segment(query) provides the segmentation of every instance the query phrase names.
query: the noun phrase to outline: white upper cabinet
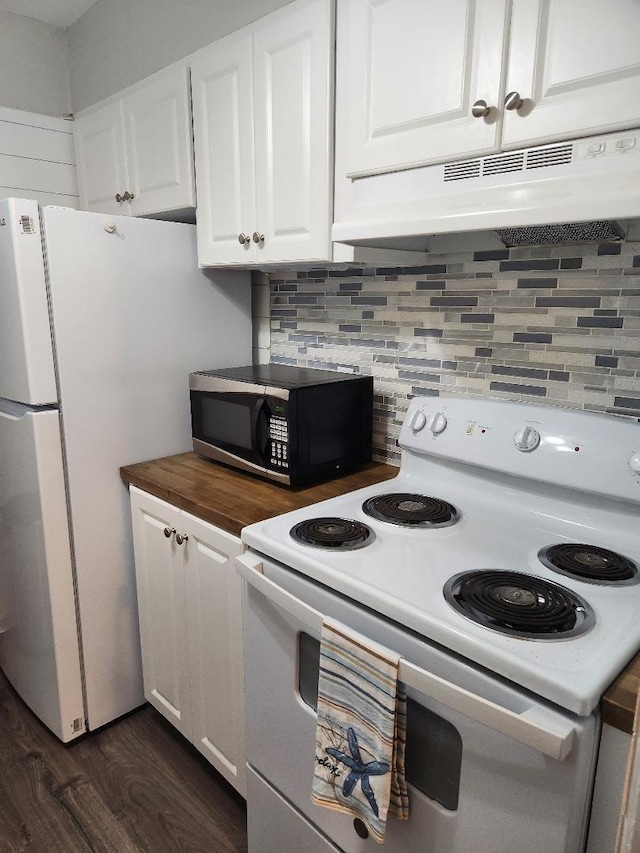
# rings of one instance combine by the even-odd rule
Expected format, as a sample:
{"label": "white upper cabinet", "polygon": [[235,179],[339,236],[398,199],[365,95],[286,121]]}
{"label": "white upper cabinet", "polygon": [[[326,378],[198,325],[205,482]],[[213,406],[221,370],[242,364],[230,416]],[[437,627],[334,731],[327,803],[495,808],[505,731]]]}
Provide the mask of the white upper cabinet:
{"label": "white upper cabinet", "polygon": [[640,121],[640,3],[636,0],[618,0],[605,4],[599,0],[513,0],[506,94],[515,93],[511,100],[517,104],[522,101],[519,109],[504,110],[503,147],[514,148],[579,136],[591,135],[638,125]]}
{"label": "white upper cabinet", "polygon": [[339,107],[337,131],[342,177],[357,178],[560,140],[603,133],[640,125],[640,3],[636,0],[617,0],[608,4],[595,0],[451,0],[445,4],[436,0],[339,0],[337,78]]}
{"label": "white upper cabinet", "polygon": [[132,216],[195,206],[189,72],[187,68],[181,68],[171,74],[159,77],[123,99],[123,112],[130,194],[134,196],[130,203]]}
{"label": "white upper cabinet", "polygon": [[195,152],[198,198],[198,252],[201,265],[254,264],[329,259],[332,192],[333,0],[301,0],[210,46],[192,65]]}
{"label": "white upper cabinet", "polygon": [[74,123],[74,139],[76,154],[76,162],[81,209],[111,214],[124,212],[123,203],[116,200],[116,194],[125,192],[127,181],[121,100],[84,115],[77,117]]}
{"label": "white upper cabinet", "polygon": [[251,238],[256,223],[254,180],[252,45],[250,36],[238,40],[216,44],[192,66],[192,82],[196,168],[198,191],[198,212],[197,233],[199,262],[210,265],[229,262],[246,263],[254,260],[255,254]]}
{"label": "white upper cabinet", "polygon": [[189,69],[185,66],[156,75],[124,93],[116,100],[79,114],[74,123],[74,132],[81,208],[95,212],[146,215],[174,211],[195,207],[195,197],[189,79]]}
{"label": "white upper cabinet", "polygon": [[347,14],[340,19],[338,34],[340,57],[337,86],[348,86],[347,173],[351,177],[418,166],[426,163],[454,159],[460,155],[486,153],[498,150],[501,112],[499,107],[503,45],[506,22],[507,0],[449,0],[444,6],[441,0],[347,0]]}

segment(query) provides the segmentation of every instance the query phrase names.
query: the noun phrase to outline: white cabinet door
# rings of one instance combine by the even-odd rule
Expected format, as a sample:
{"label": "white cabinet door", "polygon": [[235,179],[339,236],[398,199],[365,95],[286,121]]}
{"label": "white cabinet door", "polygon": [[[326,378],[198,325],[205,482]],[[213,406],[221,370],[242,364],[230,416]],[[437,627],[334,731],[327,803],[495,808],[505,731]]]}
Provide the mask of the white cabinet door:
{"label": "white cabinet door", "polygon": [[127,187],[127,174],[122,121],[122,105],[119,101],[75,119],[74,126],[74,135],[80,203],[83,210],[113,214],[120,213],[127,214],[129,209],[128,202],[116,202],[116,194],[124,195]]}
{"label": "white cabinet door", "polygon": [[519,110],[505,111],[502,146],[512,148],[637,126],[640,122],[640,3],[636,0],[614,0],[610,4],[598,0],[514,0],[506,91],[518,93],[524,104]]}
{"label": "white cabinet door", "polygon": [[254,36],[254,76],[256,223],[258,238],[258,262],[328,259],[330,250],[332,133],[333,49],[331,35],[333,31],[333,4],[326,0],[318,1],[259,29]]}
{"label": "white cabinet door", "polygon": [[186,545],[177,545],[175,533],[181,531],[181,512],[174,507],[135,488],[131,488],[131,502],[135,559],[145,698],[186,737],[191,739],[191,709],[184,572],[184,552]]}
{"label": "white cabinet door", "polygon": [[196,168],[198,187],[198,215],[197,220],[198,258],[201,265],[231,264],[246,264],[255,261],[256,247],[250,238],[255,228],[252,67],[251,38],[247,37],[212,45],[207,54],[194,63],[191,68]]}
{"label": "white cabinet door", "polygon": [[218,771],[241,793],[246,797],[244,731],[244,707],[242,631],[241,579],[235,570],[234,558],[244,550],[239,539],[186,513],[182,513],[181,528],[189,536],[185,568],[192,710],[192,741]]}
{"label": "white cabinet door", "polygon": [[193,167],[193,154],[190,107],[189,69],[185,66],[160,77],[122,100],[129,179],[128,190],[134,195],[130,209],[132,215],[137,215],[195,207]]}
{"label": "white cabinet door", "polygon": [[[507,0],[450,0],[445,5],[439,0],[349,0],[347,9],[338,26],[338,58],[337,85],[348,87],[347,156],[347,175],[356,176],[409,168],[435,162],[453,160],[462,155],[486,153],[498,150],[500,136],[501,84],[507,8]],[[473,104],[480,101],[491,108],[487,115],[473,117]]]}
{"label": "white cabinet door", "polygon": [[132,486],[130,490],[145,698],[189,740],[236,790],[246,797],[244,718],[243,632],[241,580],[235,569],[235,557],[244,550],[240,539]]}

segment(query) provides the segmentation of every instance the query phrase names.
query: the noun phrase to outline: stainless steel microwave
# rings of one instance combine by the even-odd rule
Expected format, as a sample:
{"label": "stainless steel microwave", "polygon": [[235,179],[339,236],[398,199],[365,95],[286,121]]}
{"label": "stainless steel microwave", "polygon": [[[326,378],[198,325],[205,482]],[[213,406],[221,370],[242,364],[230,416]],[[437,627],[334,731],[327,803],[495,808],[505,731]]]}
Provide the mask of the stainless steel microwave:
{"label": "stainless steel microwave", "polygon": [[190,373],[190,388],[193,446],[196,453],[284,484],[299,486],[344,473],[371,459],[372,437],[373,377],[275,364],[267,364]]}

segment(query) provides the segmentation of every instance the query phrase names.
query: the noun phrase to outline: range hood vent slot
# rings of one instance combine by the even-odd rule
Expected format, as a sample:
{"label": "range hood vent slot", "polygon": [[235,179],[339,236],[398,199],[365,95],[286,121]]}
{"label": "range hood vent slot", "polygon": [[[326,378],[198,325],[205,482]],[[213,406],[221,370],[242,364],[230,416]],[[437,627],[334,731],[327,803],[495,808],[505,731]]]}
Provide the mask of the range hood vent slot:
{"label": "range hood vent slot", "polygon": [[573,156],[573,143],[554,146],[547,146],[540,148],[494,155],[473,160],[451,163],[444,166],[444,182],[464,180],[515,172],[561,165],[571,163]]}
{"label": "range hood vent slot", "polygon": [[571,163],[573,154],[573,144],[566,144],[551,147],[549,146],[542,148],[527,150],[526,169],[534,169]]}
{"label": "range hood vent slot", "polygon": [[444,182],[480,177],[481,173],[481,162],[480,158],[475,160],[451,163],[444,166]]}
{"label": "range hood vent slot", "polygon": [[524,153],[520,151],[508,154],[504,154],[485,158],[483,164],[483,168],[482,172],[483,176],[501,174],[511,172],[522,171],[524,164]]}

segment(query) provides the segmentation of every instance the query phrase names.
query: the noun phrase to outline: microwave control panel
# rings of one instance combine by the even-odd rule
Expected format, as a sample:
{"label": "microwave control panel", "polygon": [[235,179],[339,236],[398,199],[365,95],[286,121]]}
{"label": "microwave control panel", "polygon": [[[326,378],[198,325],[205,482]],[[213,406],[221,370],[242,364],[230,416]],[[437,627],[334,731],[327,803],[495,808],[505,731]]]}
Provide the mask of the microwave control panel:
{"label": "microwave control panel", "polygon": [[279,417],[271,414],[269,418],[269,431],[270,461],[272,466],[277,469],[288,469],[289,465],[288,448],[288,425],[286,417]]}

